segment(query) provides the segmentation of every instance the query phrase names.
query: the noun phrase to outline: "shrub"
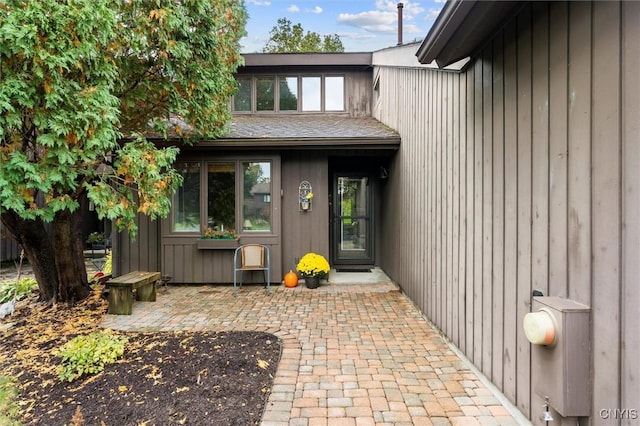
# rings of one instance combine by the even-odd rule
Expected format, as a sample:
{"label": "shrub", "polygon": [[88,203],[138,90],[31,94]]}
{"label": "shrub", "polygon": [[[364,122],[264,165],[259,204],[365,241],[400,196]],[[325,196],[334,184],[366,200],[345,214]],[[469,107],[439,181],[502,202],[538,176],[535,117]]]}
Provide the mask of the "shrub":
{"label": "shrub", "polygon": [[78,336],[68,342],[60,349],[54,352],[54,355],[60,356],[62,360],[58,370],[59,378],[63,381],[72,381],[80,377],[85,374],[95,374],[103,371],[105,365],[114,363],[117,359],[123,355],[125,345],[128,339],[123,336],[117,336],[105,331],[101,331],[92,333],[88,335]]}
{"label": "shrub", "polygon": [[0,285],[0,304],[5,303],[14,299],[19,300],[30,294],[34,288],[37,288],[37,283],[35,279],[30,277],[25,277],[16,282],[15,280],[4,283]]}

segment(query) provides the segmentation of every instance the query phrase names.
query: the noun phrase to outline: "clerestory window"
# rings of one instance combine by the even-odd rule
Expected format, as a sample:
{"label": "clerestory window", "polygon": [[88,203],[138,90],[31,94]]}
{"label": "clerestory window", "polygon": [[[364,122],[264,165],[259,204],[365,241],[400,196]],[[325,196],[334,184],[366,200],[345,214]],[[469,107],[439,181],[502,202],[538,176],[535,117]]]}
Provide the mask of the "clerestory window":
{"label": "clerestory window", "polygon": [[345,111],[345,75],[323,75],[296,76],[284,75],[245,77],[238,77],[238,93],[234,96],[232,104],[234,112],[243,113],[259,113],[270,112],[274,113],[339,112]]}

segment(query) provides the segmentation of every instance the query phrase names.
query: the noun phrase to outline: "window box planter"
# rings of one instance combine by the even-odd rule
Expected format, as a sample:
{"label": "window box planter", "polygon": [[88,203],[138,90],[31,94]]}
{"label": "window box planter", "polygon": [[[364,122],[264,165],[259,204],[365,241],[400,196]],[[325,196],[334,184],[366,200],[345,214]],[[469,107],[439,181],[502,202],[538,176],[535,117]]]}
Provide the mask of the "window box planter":
{"label": "window box planter", "polygon": [[237,248],[239,245],[239,239],[197,239],[197,249],[202,250],[229,250]]}

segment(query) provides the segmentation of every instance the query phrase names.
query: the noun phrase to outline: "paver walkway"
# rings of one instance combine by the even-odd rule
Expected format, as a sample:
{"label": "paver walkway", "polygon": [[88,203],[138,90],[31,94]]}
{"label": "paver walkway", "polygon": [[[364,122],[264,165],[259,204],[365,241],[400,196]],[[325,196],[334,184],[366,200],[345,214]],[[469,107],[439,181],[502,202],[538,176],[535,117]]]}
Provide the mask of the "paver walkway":
{"label": "paver walkway", "polygon": [[270,295],[260,286],[244,286],[234,298],[231,286],[171,286],[159,289],[157,302],[135,302],[131,316],[107,315],[103,325],[108,328],[127,330],[254,330],[271,332],[283,340],[282,357],[263,418],[262,426],[421,425],[516,425],[527,421],[517,411],[502,403],[429,324],[404,294],[391,282],[371,284],[327,284],[312,290],[300,285],[294,289],[273,285]]}

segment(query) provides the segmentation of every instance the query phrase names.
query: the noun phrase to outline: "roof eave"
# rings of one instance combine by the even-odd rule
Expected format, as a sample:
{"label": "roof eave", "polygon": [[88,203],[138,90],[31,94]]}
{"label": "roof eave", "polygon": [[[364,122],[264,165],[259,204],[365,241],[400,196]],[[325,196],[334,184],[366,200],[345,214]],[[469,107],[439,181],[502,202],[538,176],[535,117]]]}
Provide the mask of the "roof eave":
{"label": "roof eave", "polygon": [[329,149],[367,149],[374,148],[376,149],[395,150],[399,149],[401,140],[399,136],[397,137],[376,138],[368,137],[324,138],[224,138],[201,141],[192,147],[196,149],[210,149],[214,148],[225,149],[300,149],[308,150]]}
{"label": "roof eave", "polygon": [[528,2],[514,1],[449,0],[439,15],[428,34],[415,54],[422,64],[434,63],[441,68],[475,54],[493,32],[504,23],[505,19],[524,6]]}
{"label": "roof eave", "polygon": [[336,66],[366,66],[370,67],[372,64],[372,52],[348,52],[346,53],[253,53],[243,54],[244,62],[244,67],[286,66],[327,66],[331,65]]}

